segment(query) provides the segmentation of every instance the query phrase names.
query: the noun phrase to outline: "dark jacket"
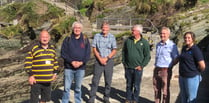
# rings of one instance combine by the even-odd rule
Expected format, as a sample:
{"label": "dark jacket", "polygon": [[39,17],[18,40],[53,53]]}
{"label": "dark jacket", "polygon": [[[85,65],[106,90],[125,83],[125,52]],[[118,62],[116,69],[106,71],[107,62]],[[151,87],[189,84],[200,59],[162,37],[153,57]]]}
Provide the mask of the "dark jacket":
{"label": "dark jacket", "polygon": [[128,68],[134,68],[138,66],[145,67],[148,63],[149,62],[151,57],[150,56],[150,50],[148,41],[143,38],[142,38],[138,41],[137,41],[135,45],[134,41],[134,37],[130,36],[132,37],[130,37],[125,41],[122,53],[122,61],[125,67]]}
{"label": "dark jacket", "polygon": [[90,59],[90,51],[91,53],[90,45],[89,41],[87,37],[83,37],[85,36],[82,34],[80,34],[80,38],[78,39],[77,40],[72,32],[71,36],[66,37],[63,42],[61,50],[61,56],[64,60],[64,65],[66,69],[74,69],[72,65],[71,64],[72,61],[82,61],[84,64],[79,68],[81,69],[85,69],[86,62]]}

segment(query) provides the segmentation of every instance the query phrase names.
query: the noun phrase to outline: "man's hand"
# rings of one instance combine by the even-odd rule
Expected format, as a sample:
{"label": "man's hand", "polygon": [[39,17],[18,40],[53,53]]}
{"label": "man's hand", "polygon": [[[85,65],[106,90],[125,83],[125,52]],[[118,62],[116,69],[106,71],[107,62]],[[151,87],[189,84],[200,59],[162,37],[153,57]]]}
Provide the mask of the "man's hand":
{"label": "man's hand", "polygon": [[52,81],[55,81],[57,77],[57,74],[53,74]]}
{"label": "man's hand", "polygon": [[74,68],[78,68],[83,65],[83,62],[77,61],[72,61],[72,63],[71,63]]}
{"label": "man's hand", "polygon": [[140,71],[141,69],[142,71],[142,67],[141,66],[137,66],[135,69]]}
{"label": "man's hand", "polygon": [[30,85],[36,84],[36,81],[34,76],[30,76],[28,80]]}
{"label": "man's hand", "polygon": [[108,58],[106,57],[104,58],[100,58],[99,60],[102,65],[106,65],[108,60]]}

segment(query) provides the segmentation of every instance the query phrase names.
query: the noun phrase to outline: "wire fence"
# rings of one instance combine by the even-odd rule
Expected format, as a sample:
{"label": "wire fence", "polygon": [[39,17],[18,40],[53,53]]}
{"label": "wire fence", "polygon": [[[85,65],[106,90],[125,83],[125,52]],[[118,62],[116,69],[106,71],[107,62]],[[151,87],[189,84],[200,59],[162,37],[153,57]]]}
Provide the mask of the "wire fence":
{"label": "wire fence", "polygon": [[122,32],[124,31],[131,30],[132,26],[136,24],[142,24],[143,26],[143,32],[148,33],[146,32],[151,32],[151,34],[155,34],[158,33],[158,29],[155,26],[151,21],[152,20],[140,18],[97,18],[96,21],[96,26],[97,28],[101,28],[101,26],[104,21],[109,23],[110,27],[111,30],[114,31]]}

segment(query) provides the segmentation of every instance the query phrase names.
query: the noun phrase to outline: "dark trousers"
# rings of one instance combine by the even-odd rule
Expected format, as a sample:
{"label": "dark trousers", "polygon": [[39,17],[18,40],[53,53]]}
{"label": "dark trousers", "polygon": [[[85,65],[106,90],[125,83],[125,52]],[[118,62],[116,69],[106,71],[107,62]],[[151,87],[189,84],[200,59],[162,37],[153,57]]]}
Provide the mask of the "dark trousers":
{"label": "dark trousers", "polygon": [[126,99],[129,101],[134,101],[138,102],[140,90],[140,87],[142,76],[143,71],[141,70],[137,70],[133,68],[125,68],[125,72],[126,84]]}
{"label": "dark trousers", "polygon": [[98,61],[96,61],[95,66],[93,73],[93,75],[91,87],[90,94],[89,93],[90,97],[89,102],[93,103],[96,97],[96,93],[98,88],[99,83],[102,73],[104,73],[105,86],[104,99],[105,100],[109,100],[110,93],[111,89],[112,78],[113,72],[114,61],[111,59],[110,59],[105,66],[100,64]]}
{"label": "dark trousers", "polygon": [[170,82],[172,74],[172,69],[170,68],[160,68],[156,67],[154,70],[153,77],[153,83],[155,95],[155,103],[160,103],[161,101],[161,96],[163,92],[163,98],[162,103],[169,103],[170,101]]}

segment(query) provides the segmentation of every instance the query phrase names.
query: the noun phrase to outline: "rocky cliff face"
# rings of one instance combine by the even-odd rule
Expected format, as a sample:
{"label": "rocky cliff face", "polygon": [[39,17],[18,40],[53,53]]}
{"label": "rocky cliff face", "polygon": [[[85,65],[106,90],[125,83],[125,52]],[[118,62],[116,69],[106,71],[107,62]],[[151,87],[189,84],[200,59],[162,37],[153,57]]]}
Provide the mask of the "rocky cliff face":
{"label": "rocky cliff face", "polygon": [[[23,68],[23,66],[25,55],[28,49],[27,48],[25,49],[21,49],[25,51],[19,52],[17,51],[19,50],[5,51],[1,53],[0,54],[0,86],[0,103],[18,103],[27,101],[29,98],[30,87],[27,81],[28,77]],[[197,35],[199,41],[203,38],[208,34],[205,30],[208,29],[209,23],[208,18],[209,12],[207,12],[208,7],[209,8],[207,4],[203,5],[205,6],[195,8],[195,10],[180,14],[176,15],[176,20],[174,19],[169,18],[168,21],[172,21],[173,22],[173,26],[172,30],[174,35],[171,36],[176,37],[176,39],[181,45],[182,43],[182,33],[186,31],[194,31]],[[112,7],[119,11],[109,11],[107,9],[108,14],[111,12],[113,14],[108,16],[111,17],[133,17],[133,8],[128,7],[125,2],[121,2],[121,0],[112,0],[111,4],[113,1],[117,1],[118,3],[113,6],[109,5],[106,5],[107,8],[111,8]],[[51,88],[55,89],[58,87],[63,86],[63,68],[62,59],[58,59],[61,67],[59,76],[55,82],[53,83],[53,87]],[[118,38],[120,39],[117,40],[118,46],[118,50],[117,54],[115,58],[115,64],[117,64],[121,62],[121,50],[123,42],[123,39]],[[94,62],[94,57],[92,54],[92,57],[87,66],[86,76],[92,73]],[[203,43],[205,48],[206,47],[208,46],[208,43]],[[95,11],[97,12],[92,12],[95,13],[95,17],[98,13],[99,15],[99,11]],[[128,9],[120,8],[124,6],[122,5],[126,5],[124,7]],[[96,7],[95,8],[99,9],[100,6]],[[163,21],[158,21],[159,23],[164,21],[162,20]],[[124,11],[126,12],[124,13],[120,13]],[[117,15],[117,14],[121,14],[122,15]],[[209,39],[205,39],[206,41]],[[100,0],[98,0],[99,3]]]}

